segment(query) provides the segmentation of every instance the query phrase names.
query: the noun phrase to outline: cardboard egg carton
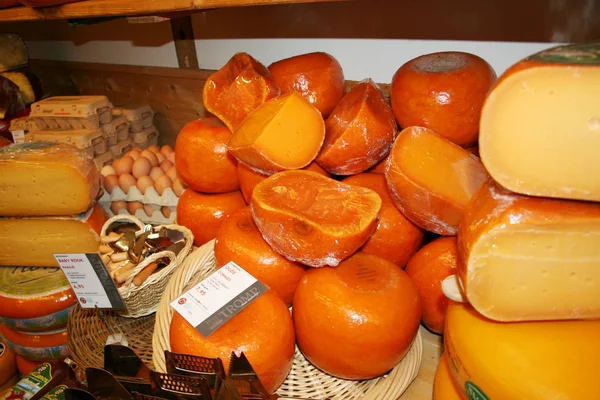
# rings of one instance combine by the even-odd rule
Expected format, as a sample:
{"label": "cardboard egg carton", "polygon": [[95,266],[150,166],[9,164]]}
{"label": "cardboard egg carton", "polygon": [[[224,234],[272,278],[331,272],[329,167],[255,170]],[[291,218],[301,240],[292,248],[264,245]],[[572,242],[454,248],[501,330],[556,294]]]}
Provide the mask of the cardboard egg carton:
{"label": "cardboard egg carton", "polygon": [[132,138],[128,137],[123,140],[119,140],[115,145],[109,146],[109,151],[113,154],[115,159],[122,157],[123,155],[133,149],[134,146]]}
{"label": "cardboard egg carton", "polygon": [[98,170],[101,170],[103,166],[110,165],[111,165],[114,159],[114,156],[112,152],[108,151],[105,151],[107,152],[101,154],[94,157],[94,162]]}
{"label": "cardboard egg carton", "polygon": [[112,146],[116,145],[119,141],[125,141],[129,136],[129,126],[127,120],[123,117],[116,117],[109,122],[101,125],[101,127],[107,139],[108,145]]}
{"label": "cardboard egg carton", "polygon": [[[176,206],[170,207],[161,206],[153,204],[143,204],[144,208],[135,210],[135,214],[131,214],[127,207],[127,206],[116,209],[112,202],[102,202],[101,200],[100,204],[110,217],[117,215],[132,215],[134,216],[144,223],[149,224],[157,224],[162,225],[175,223],[177,214],[176,210]],[[168,216],[164,215],[167,208],[169,211]],[[114,211],[118,211],[116,215]],[[151,210],[150,214],[147,212]]]}
{"label": "cardboard egg carton", "polygon": [[31,131],[25,135],[25,142],[37,142],[41,141],[66,143],[74,146],[85,153],[89,158],[93,158],[107,152],[108,150],[108,144],[103,132],[99,127],[95,129],[81,129],[75,130],[67,129]]}
{"label": "cardboard egg carton", "polygon": [[103,124],[109,123],[113,119],[112,112],[113,106],[106,96],[54,96],[32,104],[30,116],[41,129],[48,129],[52,130],[63,129],[72,129],[76,130],[85,129],[98,129]]}
{"label": "cardboard egg carton", "polygon": [[131,137],[133,141],[135,146],[142,147],[140,148],[145,149],[152,145],[157,145],[158,141],[159,133],[156,127],[152,125],[151,127],[145,128],[140,131],[135,133],[131,133]]}
{"label": "cardboard egg carton", "polygon": [[112,115],[115,117],[123,116],[128,122],[132,133],[140,132],[144,129],[150,128],[153,124],[153,120],[155,114],[149,104],[128,104],[127,105],[117,106],[112,109]]}
{"label": "cardboard egg carton", "polygon": [[110,194],[104,189],[104,193],[100,199],[100,202],[113,202],[115,201],[140,202],[144,204],[150,204],[159,206],[176,207],[178,203],[179,198],[175,193],[172,188],[166,188],[162,195],[159,195],[155,188],[151,187],[147,189],[144,194],[135,186],[131,187],[126,194],[121,188],[117,186],[112,191]]}

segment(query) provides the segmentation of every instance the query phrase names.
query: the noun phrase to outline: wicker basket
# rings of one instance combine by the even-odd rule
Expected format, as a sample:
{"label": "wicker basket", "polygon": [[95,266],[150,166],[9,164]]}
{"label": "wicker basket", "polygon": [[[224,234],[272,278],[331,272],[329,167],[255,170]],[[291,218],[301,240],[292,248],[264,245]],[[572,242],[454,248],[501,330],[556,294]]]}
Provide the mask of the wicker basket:
{"label": "wicker basket", "polygon": [[[166,288],[168,282],[178,265],[181,265],[192,249],[194,239],[191,231],[183,226],[171,224],[159,226],[170,230],[174,230],[183,233],[185,240],[185,244],[182,250],[176,256],[173,252],[167,251],[161,251],[145,259],[136,266],[128,279],[118,290],[128,310],[118,314],[124,317],[137,318],[154,313],[157,309],[160,299]],[[148,264],[162,258],[170,258],[169,264],[158,272],[151,274],[140,287],[133,284],[134,277]],[[117,222],[128,222],[133,223],[141,229],[145,226],[140,220],[130,215],[125,215],[121,214],[112,217],[106,222],[102,228],[101,234],[106,235],[112,225]]]}
{"label": "wicker basket", "polygon": [[130,318],[122,317],[111,311],[99,311],[91,309],[82,309],[79,305],[75,305],[69,315],[67,326],[68,337],[67,342],[71,358],[76,362],[79,367],[84,369],[89,367],[104,368],[104,348],[109,337],[121,333],[126,337],[128,344],[141,358],[149,368],[153,369],[152,358],[152,340],[155,318],[155,314],[140,318]]}
{"label": "wicker basket", "polygon": [[[313,398],[328,398],[332,400],[391,400],[398,399],[416,377],[421,363],[422,353],[422,340],[420,330],[407,355],[396,367],[385,376],[369,380],[359,381],[352,381],[335,378],[320,371],[307,361],[297,347],[295,354],[292,370],[286,380],[277,392],[281,396],[299,397],[308,399]],[[181,267],[174,274],[161,300],[156,316],[153,338],[153,363],[156,370],[160,372],[166,372],[166,366],[163,352],[170,349],[169,333],[170,323],[174,310],[169,306],[172,301],[194,285],[202,280],[216,269],[213,240],[192,252]]]}

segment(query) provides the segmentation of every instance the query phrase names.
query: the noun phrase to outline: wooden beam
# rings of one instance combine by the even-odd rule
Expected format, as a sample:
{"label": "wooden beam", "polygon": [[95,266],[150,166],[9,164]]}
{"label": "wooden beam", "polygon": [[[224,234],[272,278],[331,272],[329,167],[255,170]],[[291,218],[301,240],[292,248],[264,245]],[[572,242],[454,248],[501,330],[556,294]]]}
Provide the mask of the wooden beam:
{"label": "wooden beam", "polygon": [[198,69],[199,65],[195,46],[194,35],[191,18],[190,16],[171,18],[171,26],[173,38],[176,50],[179,68],[186,69]]}

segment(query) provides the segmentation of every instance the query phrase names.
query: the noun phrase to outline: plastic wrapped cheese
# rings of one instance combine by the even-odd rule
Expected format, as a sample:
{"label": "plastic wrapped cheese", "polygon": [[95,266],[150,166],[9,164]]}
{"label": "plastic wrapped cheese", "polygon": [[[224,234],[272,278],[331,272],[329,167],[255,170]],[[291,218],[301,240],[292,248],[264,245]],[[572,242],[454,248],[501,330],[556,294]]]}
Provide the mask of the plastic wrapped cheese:
{"label": "plastic wrapped cheese", "polygon": [[600,42],[556,47],[531,56],[515,64],[503,74],[489,95],[482,110],[480,127],[479,148],[482,161],[492,177],[503,186],[514,192],[535,196],[581,200],[600,201],[600,158],[597,153],[600,146]]}
{"label": "plastic wrapped cheese", "polygon": [[[86,211],[98,195],[100,184],[99,174],[92,160],[87,158],[75,148],[69,145],[44,142],[33,142],[13,145],[0,149],[0,216],[44,216],[75,215]],[[16,265],[20,265],[17,260]]]}
{"label": "plastic wrapped cheese", "polygon": [[464,216],[458,235],[458,273],[467,298],[476,310],[488,318],[500,321],[587,319],[600,319],[600,204],[523,196],[506,190],[490,179],[475,195]]}
{"label": "plastic wrapped cheese", "polygon": [[518,400],[598,399],[600,394],[600,380],[598,376],[600,345],[600,320],[590,321],[567,321],[508,323],[494,322],[483,317],[466,303],[451,303],[447,311],[444,335],[444,346],[451,374],[462,395],[467,399]]}
{"label": "plastic wrapped cheese", "polygon": [[66,317],[70,309],[76,302],[75,296],[65,276],[58,267],[14,267],[0,267],[0,283],[0,324],[22,331],[41,331],[61,326],[66,324]]}
{"label": "plastic wrapped cheese", "polygon": [[33,333],[20,332],[7,327],[0,325],[0,333],[5,339],[7,345],[15,353],[30,360],[43,361],[57,360],[62,359],[68,356],[69,352],[67,344],[67,329],[65,327],[52,331]]}
{"label": "plastic wrapped cheese", "polygon": [[19,265],[24,266],[58,266],[53,254],[94,253],[98,251],[100,229],[107,219],[107,215],[98,204],[86,212],[74,217],[38,217],[16,218],[0,218],[0,265],[5,266]]}

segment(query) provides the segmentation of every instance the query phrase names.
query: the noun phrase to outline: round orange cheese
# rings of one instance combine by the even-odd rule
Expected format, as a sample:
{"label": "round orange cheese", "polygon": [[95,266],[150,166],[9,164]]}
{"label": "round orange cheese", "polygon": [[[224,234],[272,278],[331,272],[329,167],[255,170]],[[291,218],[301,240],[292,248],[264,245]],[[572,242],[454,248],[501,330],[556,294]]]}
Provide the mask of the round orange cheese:
{"label": "round orange cheese", "polygon": [[16,357],[14,353],[5,343],[0,341],[0,386],[4,385],[7,382],[16,374],[17,370]]}

